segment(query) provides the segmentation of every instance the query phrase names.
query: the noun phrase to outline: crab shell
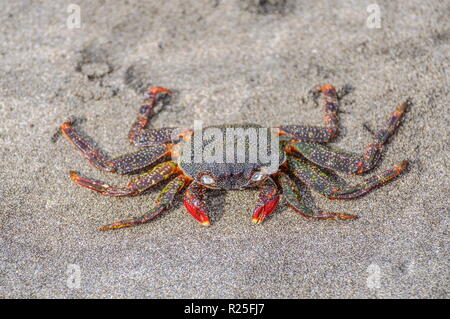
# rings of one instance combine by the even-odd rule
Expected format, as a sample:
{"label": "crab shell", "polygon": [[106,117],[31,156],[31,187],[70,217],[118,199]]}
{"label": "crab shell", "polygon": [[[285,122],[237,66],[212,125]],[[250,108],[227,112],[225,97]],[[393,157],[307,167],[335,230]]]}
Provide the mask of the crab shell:
{"label": "crab shell", "polygon": [[253,124],[246,123],[244,124],[234,124],[211,126],[193,132],[189,139],[181,143],[180,154],[177,161],[179,168],[187,175],[203,186],[214,189],[235,190],[254,186],[278,171],[280,166],[286,161],[286,155],[277,135],[272,129]]}

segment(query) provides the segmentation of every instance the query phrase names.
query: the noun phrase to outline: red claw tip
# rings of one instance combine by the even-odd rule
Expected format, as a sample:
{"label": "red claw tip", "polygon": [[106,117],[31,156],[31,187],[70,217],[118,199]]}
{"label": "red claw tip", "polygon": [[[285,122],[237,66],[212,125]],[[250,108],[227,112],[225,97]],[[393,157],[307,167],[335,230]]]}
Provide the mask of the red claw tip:
{"label": "red claw tip", "polygon": [[201,222],[201,225],[206,226],[210,226],[210,221],[208,220],[204,220],[206,221]]}
{"label": "red claw tip", "polygon": [[253,217],[252,220],[253,223],[256,224],[260,223],[259,219],[257,217]]}

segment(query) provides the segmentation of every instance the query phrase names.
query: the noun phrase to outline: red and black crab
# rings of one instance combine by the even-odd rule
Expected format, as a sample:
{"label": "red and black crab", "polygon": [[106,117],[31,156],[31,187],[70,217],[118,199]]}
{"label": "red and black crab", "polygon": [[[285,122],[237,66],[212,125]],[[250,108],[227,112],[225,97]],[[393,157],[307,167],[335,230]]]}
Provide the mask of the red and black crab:
{"label": "red and black crab", "polygon": [[[110,159],[106,157],[78,132],[71,122],[66,122],[61,125],[62,132],[82,153],[92,165],[103,171],[127,174],[152,167],[133,179],[125,186],[121,187],[109,185],[100,181],[81,176],[74,171],[70,171],[70,178],[76,183],[110,197],[136,196],[162,181],[171,179],[158,196],[152,209],[143,216],[119,221],[103,227],[99,230],[114,229],[146,223],[170,208],[173,204],[175,195],[185,187],[184,204],[188,212],[203,225],[210,225],[205,197],[205,192],[210,189],[235,190],[256,187],[260,189],[256,207],[252,216],[253,223],[262,223],[278,206],[281,190],[288,205],[301,215],[315,219],[354,219],[358,216],[342,213],[315,211],[307,207],[302,200],[296,185],[291,176],[297,179],[308,187],[330,199],[354,199],[385,183],[400,174],[408,166],[406,161],[378,175],[374,175],[353,186],[345,185],[332,178],[326,169],[352,175],[365,173],[373,168],[379,161],[382,149],[389,138],[396,130],[407,108],[408,102],[401,103],[391,115],[385,127],[375,134],[372,143],[368,145],[362,155],[356,155],[331,148],[324,144],[338,136],[338,98],[335,88],[331,85],[316,87],[324,96],[324,126],[289,125],[265,129],[280,140],[275,156],[276,165],[252,161],[214,163],[203,161],[191,161],[196,148],[205,148],[205,143],[194,143],[197,132],[191,129],[167,128],[147,128],[159,96],[172,93],[168,89],[160,87],[152,87],[148,89],[148,94],[129,132],[129,141],[140,148],[134,152]],[[223,134],[227,128],[264,129],[255,124],[210,126]],[[255,145],[244,144],[243,152],[250,152]],[[165,157],[172,159],[151,167],[156,162]]]}

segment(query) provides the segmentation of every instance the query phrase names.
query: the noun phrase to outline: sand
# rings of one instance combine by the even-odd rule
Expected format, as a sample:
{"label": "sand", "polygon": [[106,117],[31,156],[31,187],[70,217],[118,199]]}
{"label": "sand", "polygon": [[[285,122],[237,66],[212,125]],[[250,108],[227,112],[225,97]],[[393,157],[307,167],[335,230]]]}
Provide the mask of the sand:
{"label": "sand", "polygon": [[[372,28],[370,1],[241,1],[79,1],[81,28],[73,28],[71,1],[0,1],[0,298],[444,298],[448,296],[448,135],[449,5],[443,1],[377,1],[381,13],[379,28]],[[99,232],[98,227],[116,220],[146,213],[161,187],[139,197],[118,199],[104,197],[74,184],[67,175],[70,169],[111,183],[125,184],[129,178],[101,172],[90,166],[65,138],[57,134],[59,125],[68,119],[77,119],[80,129],[95,140],[104,152],[113,156],[132,150],[126,135],[142,100],[142,92],[149,85],[165,86],[175,91],[171,102],[155,117],[154,126],[192,126],[195,119],[207,124],[251,122],[272,126],[297,123],[322,124],[321,108],[309,92],[314,85],[332,83],[339,89],[350,85],[354,90],[341,100],[341,135],[332,145],[353,152],[361,152],[398,103],[410,99],[412,104],[399,131],[386,148],[375,175],[406,159],[412,164],[407,174],[356,201],[330,201],[305,188],[302,193],[314,207],[360,215],[360,219],[349,222],[307,220],[283,205],[263,225],[252,225],[251,218],[257,191],[212,192],[208,198],[212,213],[212,227],[204,228],[186,213],[180,199],[172,210],[148,225],[108,232]],[[339,175],[354,184],[362,178]]]}

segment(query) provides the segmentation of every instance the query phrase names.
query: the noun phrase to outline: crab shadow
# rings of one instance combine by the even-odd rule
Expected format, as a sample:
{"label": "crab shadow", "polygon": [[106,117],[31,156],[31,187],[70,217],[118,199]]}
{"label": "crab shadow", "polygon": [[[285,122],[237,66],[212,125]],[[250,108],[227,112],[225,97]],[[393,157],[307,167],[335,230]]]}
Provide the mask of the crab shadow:
{"label": "crab shadow", "polygon": [[209,206],[209,210],[208,214],[210,218],[211,224],[212,225],[218,223],[225,213],[225,200],[226,192],[225,192],[221,190],[210,190],[207,194],[207,205]]}

